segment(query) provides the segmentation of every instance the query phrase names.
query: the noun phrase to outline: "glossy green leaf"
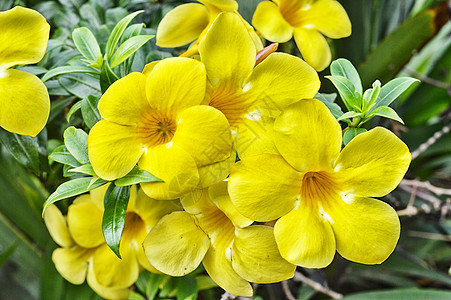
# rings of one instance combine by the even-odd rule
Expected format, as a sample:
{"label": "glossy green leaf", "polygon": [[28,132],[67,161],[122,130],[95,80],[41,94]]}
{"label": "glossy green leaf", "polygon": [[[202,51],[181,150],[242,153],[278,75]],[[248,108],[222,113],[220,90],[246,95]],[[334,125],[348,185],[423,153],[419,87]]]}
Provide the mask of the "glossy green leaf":
{"label": "glossy green leaf", "polygon": [[355,112],[353,111],[349,111],[351,112],[347,112],[342,115],[338,118],[336,119],[339,121],[352,118],[354,117],[358,117],[362,116],[362,113]]}
{"label": "glossy green leaf", "polygon": [[88,60],[90,64],[94,64],[95,66],[100,67],[102,62],[102,54],[99,46],[96,39],[93,34],[89,29],[85,27],[77,28],[72,32],[72,37],[75,45],[79,52]]}
{"label": "glossy green leaf", "polygon": [[112,56],[115,49],[122,35],[127,27],[134,17],[143,12],[144,11],[137,11],[127,16],[117,23],[117,24],[114,28],[107,42],[106,47],[106,58],[109,62]]}
{"label": "glossy green leaf", "polygon": [[358,135],[367,131],[366,129],[362,128],[348,128],[343,135],[343,141],[344,145],[347,145],[352,139]]}
{"label": "glossy green leaf", "polygon": [[106,243],[117,256],[121,258],[119,251],[121,238],[125,224],[126,211],[130,195],[130,186],[121,187],[111,184],[105,195],[105,209],[102,224],[102,228]]}
{"label": "glossy green leaf", "polygon": [[395,110],[389,107],[385,106],[381,106],[373,110],[371,114],[369,115],[370,119],[372,116],[379,116],[395,120],[403,124],[404,124],[403,120],[399,117]]}
{"label": "glossy green leaf", "polygon": [[73,156],[68,150],[65,145],[61,145],[56,148],[55,149],[49,156],[49,158],[55,161],[75,168],[80,166],[81,165]]}
{"label": "glossy green leaf", "polygon": [[162,182],[162,180],[156,177],[150,173],[144,170],[139,169],[139,167],[135,166],[128,174],[123,177],[116,180],[115,183],[116,186],[126,186],[136,184],[143,182]]}
{"label": "glossy green leaf", "polygon": [[84,174],[92,176],[97,176],[93,169],[91,164],[86,164],[81,166],[68,170],[68,172],[72,172]]}
{"label": "glossy green leaf", "polygon": [[27,168],[31,170],[36,174],[39,174],[39,154],[38,147],[37,143],[35,139],[29,136],[25,135],[21,135],[14,133],[9,132],[1,128],[0,129],[0,141],[14,158],[21,164]]}
{"label": "glossy green leaf", "polygon": [[53,77],[60,75],[71,73],[83,73],[94,74],[98,75],[99,73],[100,72],[92,68],[83,66],[60,66],[62,67],[57,67],[48,71],[42,78],[41,80],[44,82]]}
{"label": "glossy green leaf", "polygon": [[155,36],[151,35],[141,35],[139,36],[132,37],[119,46],[119,47],[114,54],[111,60],[111,68],[115,68],[136,52],[138,50],[146,43]]}
{"label": "glossy green leaf", "polygon": [[388,290],[367,292],[359,293],[347,296],[342,299],[344,300],[376,300],[385,299],[408,300],[438,300],[451,299],[451,291],[446,290],[430,289],[406,288],[408,289],[394,289]]}
{"label": "glossy green leaf", "polygon": [[83,119],[86,125],[90,128],[92,128],[97,122],[101,120],[101,116],[99,111],[97,107],[100,97],[94,96],[95,95],[90,95],[82,100],[81,103],[81,110]]}
{"label": "glossy green leaf", "polygon": [[414,83],[420,81],[414,78],[408,77],[399,77],[401,78],[396,78],[388,82],[388,83],[381,87],[380,93],[375,104],[374,109],[381,106],[388,106]]}
{"label": "glossy green leaf", "polygon": [[82,105],[81,101],[79,101],[72,105],[72,106],[68,112],[66,116],[66,117],[67,122],[70,122],[70,119],[72,115],[76,112],[81,109],[81,103]]}
{"label": "glossy green leaf", "polygon": [[52,204],[60,200],[68,198],[82,194],[108,183],[108,181],[104,180],[97,180],[93,185],[91,182],[93,177],[84,177],[82,178],[77,178],[66,182],[62,184],[57,188],[55,192],[50,195],[44,204],[44,206],[42,214],[44,214],[45,210]]}
{"label": "glossy green leaf", "polygon": [[354,85],[355,89],[359,94],[363,93],[362,85],[359,74],[358,73],[356,69],[350,61],[346,59],[342,58],[341,58],[332,62],[330,68],[331,74],[334,76],[341,76],[347,78]]}
{"label": "glossy green leaf", "polygon": [[89,163],[88,148],[88,134],[82,130],[76,128],[72,126],[66,129],[64,133],[64,141],[65,145],[68,150],[81,164],[85,164]]}
{"label": "glossy green leaf", "polygon": [[359,96],[352,82],[348,79],[344,77],[340,76],[324,76],[332,82],[338,91],[344,103],[349,111],[351,111],[361,107],[361,104],[359,100]]}

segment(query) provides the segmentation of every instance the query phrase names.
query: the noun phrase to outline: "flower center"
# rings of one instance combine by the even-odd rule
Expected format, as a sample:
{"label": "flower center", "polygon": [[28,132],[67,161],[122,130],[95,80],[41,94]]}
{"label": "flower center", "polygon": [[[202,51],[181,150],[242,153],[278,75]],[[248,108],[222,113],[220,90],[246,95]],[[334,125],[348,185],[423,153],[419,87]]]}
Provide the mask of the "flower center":
{"label": "flower center", "polygon": [[124,229],[123,232],[123,239],[129,241],[137,238],[144,233],[144,237],[145,237],[146,231],[146,226],[144,222],[140,216],[137,213],[133,212],[126,212],[125,223]]}
{"label": "flower center", "polygon": [[162,144],[168,143],[173,137],[177,128],[177,124],[175,118],[169,114],[165,114],[157,111],[151,112],[153,113],[147,115],[142,118],[140,123],[137,128],[139,135],[143,141],[143,143],[149,147],[153,147]]}
{"label": "flower center", "polygon": [[323,171],[317,172],[309,172],[305,173],[302,180],[301,191],[301,201],[305,201],[306,205],[316,208],[322,208],[329,205],[333,199],[337,197],[339,190],[336,179],[332,175],[328,173]]}
{"label": "flower center", "polygon": [[300,27],[305,25],[307,15],[306,17],[305,11],[311,7],[311,1],[284,1],[280,6],[280,11],[285,20],[293,27]]}
{"label": "flower center", "polygon": [[223,90],[215,90],[210,96],[209,105],[221,111],[226,117],[232,127],[237,126],[240,122],[243,117],[247,112],[249,106],[245,98],[242,93],[232,92],[225,89]]}

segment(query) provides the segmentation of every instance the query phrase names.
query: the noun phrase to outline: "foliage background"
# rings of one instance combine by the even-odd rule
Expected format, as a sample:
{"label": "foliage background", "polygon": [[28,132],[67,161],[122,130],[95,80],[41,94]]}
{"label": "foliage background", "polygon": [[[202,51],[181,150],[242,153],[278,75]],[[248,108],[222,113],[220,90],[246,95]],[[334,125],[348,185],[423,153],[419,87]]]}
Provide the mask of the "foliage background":
{"label": "foliage background", "polygon": [[[341,0],[353,23],[353,34],[347,39],[330,41],[335,58],[346,57],[358,68],[366,89],[377,78],[384,84],[395,76],[411,76],[421,79],[423,83],[412,86],[394,105],[406,125],[383,119],[375,118],[368,126],[382,125],[391,129],[405,141],[413,153],[414,158],[405,180],[400,187],[384,199],[398,210],[402,224],[401,238],[398,246],[390,258],[381,265],[369,266],[348,262],[337,255],[332,265],[322,270],[297,269],[306,277],[319,283],[323,288],[342,294],[348,299],[451,299],[451,279],[449,272],[451,260],[451,45],[450,2],[433,0]],[[27,164],[27,157],[16,157],[24,163],[19,164],[5,146],[15,141],[15,136],[0,130],[0,262],[0,299],[101,299],[85,285],[75,286],[65,281],[56,271],[51,260],[51,254],[56,245],[51,239],[41,218],[42,205],[47,197],[63,181],[61,164],[49,163],[48,154],[62,142],[62,134],[69,125],[81,126],[82,120],[80,112],[73,114],[68,123],[65,118],[72,104],[89,95],[102,93],[99,84],[87,75],[68,74],[46,82],[52,100],[51,113],[46,129],[32,141],[39,151],[39,164]],[[52,26],[51,38],[45,58],[36,66],[22,67],[28,71],[40,76],[55,67],[76,64],[79,55],[70,36],[74,28],[83,26],[92,30],[103,50],[112,29],[120,19],[130,13],[141,9],[146,10],[132,22],[146,24],[142,34],[155,34],[158,23],[164,14],[177,5],[189,1],[171,0],[59,0],[47,1],[25,0],[1,0],[0,10],[5,10],[17,5],[33,8],[41,12]],[[135,288],[134,299],[187,298],[176,289],[189,291],[190,279],[179,281],[143,273]],[[283,299],[289,297],[288,288],[296,299],[326,299],[337,294],[325,294],[313,288],[304,279],[257,287],[256,299]],[[156,47],[154,38],[137,52],[130,70],[139,71],[150,61],[179,55],[184,49],[165,49]],[[240,12],[249,22],[259,0],[240,0]],[[199,299],[219,299],[223,293],[219,288],[212,288],[207,284],[199,294]],[[330,74],[327,68],[319,75],[322,82],[321,92],[331,93],[335,90],[323,76]],[[279,45],[279,50],[300,55],[293,42]],[[59,206],[64,210],[70,202],[66,200]]]}

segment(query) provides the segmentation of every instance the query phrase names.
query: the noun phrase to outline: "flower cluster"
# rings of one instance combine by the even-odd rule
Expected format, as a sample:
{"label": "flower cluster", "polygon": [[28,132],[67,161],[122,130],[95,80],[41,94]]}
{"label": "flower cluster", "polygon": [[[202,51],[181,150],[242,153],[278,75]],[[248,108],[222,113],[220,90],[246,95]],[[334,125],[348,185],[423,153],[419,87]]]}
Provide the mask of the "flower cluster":
{"label": "flower cluster", "polygon": [[163,181],[142,182],[138,191],[133,186],[128,206],[120,248],[122,261],[106,245],[101,226],[105,187],[75,199],[65,218],[53,205],[45,214],[46,223],[54,239],[62,247],[54,251],[53,259],[59,272],[72,283],[82,283],[85,278],[94,290],[107,298],[123,298],[142,269],[181,277],[193,271],[202,263],[211,278],[226,291],[237,295],[252,296],[253,292],[249,282],[264,283],[278,282],[292,277],[296,267],[323,268],[332,262],[336,249],[345,259],[366,264],[380,264],[393,252],[399,238],[400,226],[396,212],[384,202],[371,198],[385,196],[399,184],[410,164],[410,154],[406,145],[390,131],[379,127],[357,136],[342,150],[342,132],[339,123],[323,103],[314,99],[321,85],[316,70],[323,70],[330,62],[331,56],[326,40],[319,32],[329,37],[340,38],[350,34],[350,23],[345,12],[336,0],[260,2],[252,23],[267,39],[282,42],[294,37],[305,60],[285,53],[266,53],[263,60],[258,60],[261,42],[254,31],[237,12],[237,3],[232,0],[201,0],[201,4],[191,3],[180,6],[168,13],[158,28],[157,41],[160,46],[176,47],[195,40],[183,57],[169,58],[148,64],[142,73],[131,73],[113,83],[99,100],[98,108],[102,119],[91,128],[88,142],[89,160],[96,175],[105,180],[115,180],[128,174],[136,165]]}

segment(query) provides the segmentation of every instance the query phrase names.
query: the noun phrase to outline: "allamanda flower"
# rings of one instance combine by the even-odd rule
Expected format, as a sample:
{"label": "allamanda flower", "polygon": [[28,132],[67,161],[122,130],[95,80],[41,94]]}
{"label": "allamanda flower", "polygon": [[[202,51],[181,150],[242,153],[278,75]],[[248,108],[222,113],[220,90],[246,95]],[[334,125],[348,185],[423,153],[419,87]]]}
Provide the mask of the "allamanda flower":
{"label": "allamanda flower", "polygon": [[366,264],[375,264],[383,262],[395,248],[400,232],[400,224],[395,210],[385,203],[372,197],[381,197],[389,193],[398,185],[408,168],[411,156],[406,145],[391,132],[384,128],[378,127],[356,137],[340,152],[342,141],[341,127],[323,103],[317,100],[303,100],[287,108],[274,124],[274,142],[281,155],[263,154],[245,158],[232,167],[229,182],[229,192],[233,203],[239,212],[251,219],[264,222],[276,220],[274,230],[275,238],[282,257],[296,265],[312,268],[320,268],[329,265],[333,259],[336,249],[345,259]]}
{"label": "allamanda flower", "polygon": [[321,71],[327,67],[331,61],[331,52],[327,42],[323,35],[335,39],[346,37],[351,34],[351,24],[346,12],[337,0],[274,0],[260,2],[254,14],[252,22],[253,26],[268,40],[281,43],[289,41],[294,36],[297,46],[306,62],[313,66],[317,71]]}
{"label": "allamanda flower", "polygon": [[207,105],[200,105],[205,97],[206,78],[204,65],[196,60],[185,58],[170,58],[161,61],[153,67],[148,76],[140,73],[132,73],[113,83],[101,98],[98,107],[103,120],[99,121],[89,132],[89,157],[95,171],[101,178],[111,180],[125,176],[138,163],[139,167],[153,174],[165,182],[141,183],[146,194],[155,199],[175,199],[197,186],[203,173],[202,168],[230,157],[232,148],[230,128],[226,118],[221,112]]}
{"label": "allamanda flower", "polygon": [[224,113],[233,129],[237,134],[237,150],[240,157],[252,154],[255,149],[265,148],[270,153],[277,152],[271,143],[272,125],[275,117],[281,113],[286,106],[305,98],[313,98],[319,89],[320,83],[317,72],[301,59],[294,56],[282,53],[273,53],[256,66],[256,49],[249,34],[237,15],[230,13],[221,13],[216,19],[208,32],[199,45],[199,51],[201,60],[205,65],[208,80],[206,102]]}
{"label": "allamanda flower", "polygon": [[44,127],[48,119],[50,108],[50,99],[45,85],[34,75],[21,70],[11,69],[14,65],[33,64],[39,62],[44,56],[49,36],[50,27],[43,16],[36,11],[21,7],[17,7],[0,13],[0,108],[0,127],[12,132],[25,135],[36,136]]}
{"label": "allamanda flower", "polygon": [[143,245],[147,256],[152,265],[162,272],[174,276],[182,276],[196,269],[201,262],[212,279],[220,286],[232,294],[246,296],[252,296],[252,288],[248,281],[260,283],[268,283],[281,281],[292,277],[296,267],[284,260],[280,255],[276,245],[272,227],[260,225],[252,225],[252,220],[244,217],[234,208],[227,193],[227,182],[220,182],[207,189],[199,190],[180,199],[185,211],[172,213],[164,217],[160,221],[151,231],[145,240]]}
{"label": "allamanda flower", "polygon": [[238,4],[235,0],[199,0],[200,3],[189,3],[178,6],[165,15],[161,21],[157,29],[156,44],[161,47],[177,47],[185,45],[196,40],[182,56],[188,57],[198,53],[198,45],[200,41],[204,36],[217,16],[222,12],[234,12],[241,20],[251,35],[256,46],[260,50],[263,46],[260,39],[257,35],[254,30],[237,12]]}
{"label": "allamanda flower", "polygon": [[140,271],[146,269],[152,272],[159,272],[150,264],[145,256],[142,244],[146,236],[153,226],[165,215],[181,208],[175,201],[157,201],[146,196],[141,189],[137,193],[136,186],[132,187],[126,215],[125,224],[120,246],[121,260],[116,256],[106,243],[102,231],[102,221],[104,209],[104,197],[107,187],[105,186],[94,190],[88,194],[77,197],[69,207],[67,217],[64,217],[55,205],[51,205],[46,211],[44,219],[51,236],[61,248],[57,248],[52,255],[52,259],[55,264],[56,268],[65,279],[74,284],[82,284],[86,278],[91,288],[103,297],[110,299],[127,299],[129,288],[137,279]]}

